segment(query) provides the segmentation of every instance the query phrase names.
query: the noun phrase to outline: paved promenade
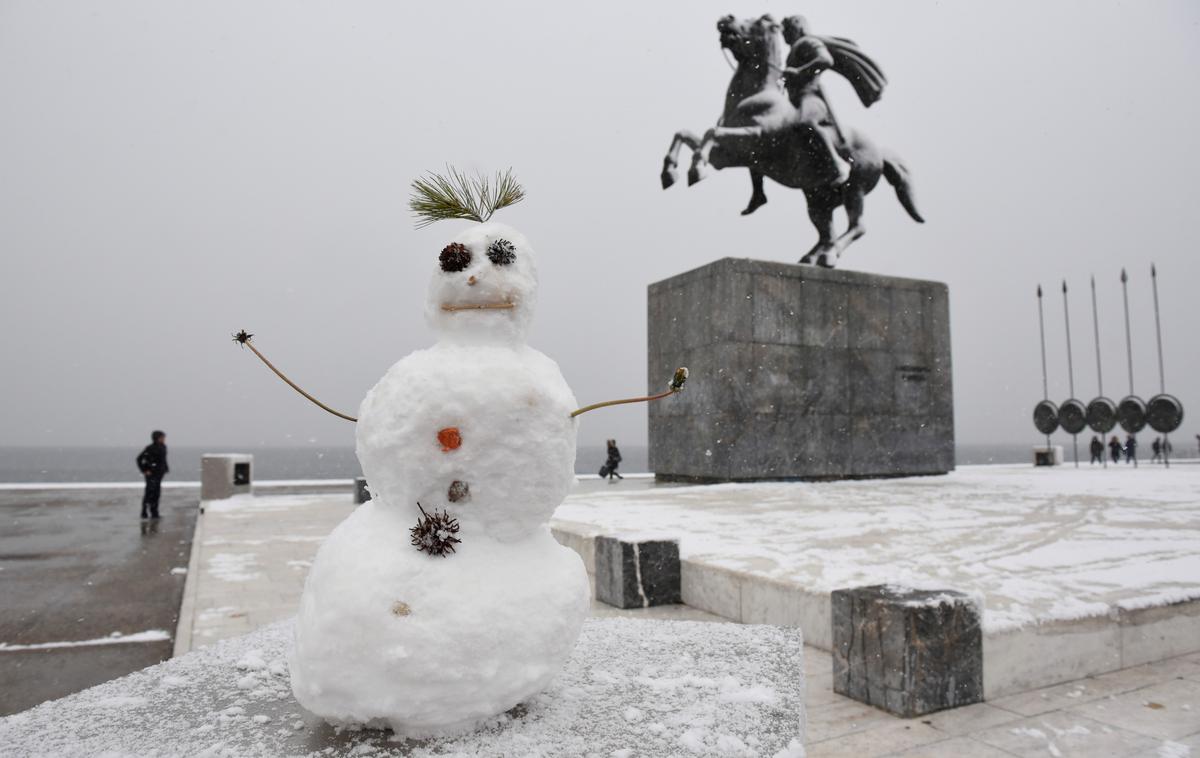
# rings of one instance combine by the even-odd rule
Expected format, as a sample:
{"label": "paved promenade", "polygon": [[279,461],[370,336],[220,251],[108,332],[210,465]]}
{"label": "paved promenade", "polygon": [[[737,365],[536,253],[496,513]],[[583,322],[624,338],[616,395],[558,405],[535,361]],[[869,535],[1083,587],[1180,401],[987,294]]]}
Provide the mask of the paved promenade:
{"label": "paved promenade", "polygon": [[[912,756],[990,758],[1002,756],[1200,756],[1200,653],[1010,696],[918,719],[903,720],[833,693],[829,654],[806,645],[808,753],[812,758],[827,756]],[[240,634],[294,613],[305,575],[321,539],[356,507],[348,494],[265,496],[211,504],[198,525],[176,647],[181,652]],[[625,615],[719,621],[724,620],[684,606],[624,612],[597,603],[593,611],[598,615]],[[640,491],[653,486],[647,481],[630,480],[617,486],[586,480],[569,500],[587,501],[595,492]]]}
{"label": "paved promenade", "polygon": [[0,490],[0,715],[10,714],[169,659],[190,548],[199,490],[176,488],[163,491],[160,520],[139,520],[141,487],[64,489],[49,485],[42,489]]}

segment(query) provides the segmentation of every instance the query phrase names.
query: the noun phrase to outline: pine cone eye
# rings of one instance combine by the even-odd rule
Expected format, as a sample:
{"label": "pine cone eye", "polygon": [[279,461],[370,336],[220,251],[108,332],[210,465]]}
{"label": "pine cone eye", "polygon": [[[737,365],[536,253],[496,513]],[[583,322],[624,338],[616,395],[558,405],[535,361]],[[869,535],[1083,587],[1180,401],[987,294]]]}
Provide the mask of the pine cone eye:
{"label": "pine cone eye", "polygon": [[492,242],[487,251],[487,256],[492,263],[496,265],[510,265],[515,259],[515,252],[513,244],[509,241],[501,238]]}
{"label": "pine cone eye", "polygon": [[471,253],[467,247],[460,243],[451,243],[441,250],[439,257],[440,265],[443,271],[449,273],[459,272],[465,269],[470,265],[472,258]]}

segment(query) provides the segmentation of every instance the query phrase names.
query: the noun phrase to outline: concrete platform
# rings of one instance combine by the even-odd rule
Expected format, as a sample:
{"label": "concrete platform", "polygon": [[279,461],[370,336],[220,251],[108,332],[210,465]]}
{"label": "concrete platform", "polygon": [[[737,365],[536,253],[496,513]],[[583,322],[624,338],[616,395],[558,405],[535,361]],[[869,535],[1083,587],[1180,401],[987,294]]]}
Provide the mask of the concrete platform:
{"label": "concrete platform", "polygon": [[[1182,746],[1200,750],[1200,652],[1008,696],[918,719],[902,719],[842,697],[833,691],[830,653],[806,644],[804,659],[806,673],[809,756],[868,758],[879,756],[999,756],[1049,754],[1051,746],[1065,755],[1157,755],[1159,750],[1181,752]],[[350,482],[322,499],[262,497],[261,508],[205,514],[200,522],[206,538],[195,541],[196,550],[209,541],[209,555],[233,551],[249,555],[259,576],[236,583],[202,570],[191,571],[189,585],[208,586],[204,596],[225,597],[223,611],[196,614],[196,628],[209,633],[191,637],[197,645],[211,644],[218,638],[244,635],[247,626],[269,616],[257,603],[279,604],[271,589],[294,593],[288,603],[294,608],[305,566],[317,549],[317,542],[295,540],[301,525],[329,529],[352,511]],[[713,572],[733,579],[722,587],[732,598],[729,607],[744,608],[750,622],[790,623],[798,606],[795,587],[770,580],[740,581],[740,572],[685,561],[685,571]],[[673,496],[676,489],[630,477],[617,485],[584,478],[564,508],[601,494],[605,503],[649,496],[652,491]],[[624,610],[594,602],[593,616],[721,621],[720,617],[686,605]],[[582,553],[589,566],[592,525],[555,521],[555,535]],[[1121,712],[1105,709],[1111,697],[1129,702]],[[284,570],[299,576],[277,585],[270,578]],[[687,488],[679,488],[679,494],[695,499]],[[685,579],[685,586],[704,587]]]}
{"label": "concrete platform", "polygon": [[457,738],[422,741],[392,741],[391,732],[375,730],[336,730],[304,712],[292,698],[286,668],[292,637],[291,622],[282,622],[0,721],[0,742],[5,752],[26,756],[165,755],[482,756],[684,756],[802,758],[805,725],[802,641],[798,630],[728,624],[590,619],[568,664],[545,692],[501,717],[484,730]]}
{"label": "concrete platform", "polygon": [[732,484],[697,487],[588,490],[569,496],[552,525],[558,538],[588,558],[595,535],[636,532],[647,538],[678,537],[682,559],[682,594],[685,604],[740,622],[800,626],[809,645],[831,649],[831,590],[880,583],[975,593],[984,605],[984,680],[987,699],[1200,651],[1200,467],[1182,465],[1170,468],[1084,470],[1002,466],[963,467],[946,477],[809,484]]}

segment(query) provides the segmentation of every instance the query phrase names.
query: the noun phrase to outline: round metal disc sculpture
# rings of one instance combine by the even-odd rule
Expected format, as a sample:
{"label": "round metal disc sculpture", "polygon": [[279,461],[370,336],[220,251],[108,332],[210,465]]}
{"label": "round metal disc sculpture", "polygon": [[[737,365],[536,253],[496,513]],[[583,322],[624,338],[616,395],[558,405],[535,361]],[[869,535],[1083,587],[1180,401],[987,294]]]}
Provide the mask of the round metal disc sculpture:
{"label": "round metal disc sculpture", "polygon": [[1181,402],[1172,395],[1163,393],[1152,397],[1146,405],[1145,421],[1155,431],[1166,434],[1177,430],[1183,421],[1183,407]]}
{"label": "round metal disc sculpture", "polygon": [[1105,397],[1097,397],[1087,406],[1086,417],[1087,424],[1093,431],[1104,434],[1112,430],[1117,422],[1117,407],[1113,401]]}
{"label": "round metal disc sculpture", "polygon": [[1143,429],[1146,424],[1146,404],[1138,396],[1130,395],[1120,401],[1117,411],[1117,417],[1122,429],[1131,434],[1135,434]]}
{"label": "round metal disc sculpture", "polygon": [[1081,401],[1073,398],[1065,401],[1059,408],[1059,422],[1063,430],[1070,434],[1077,434],[1085,429],[1087,425],[1087,409]]}
{"label": "round metal disc sculpture", "polygon": [[1049,435],[1053,433],[1057,430],[1059,423],[1059,415],[1057,406],[1052,402],[1048,400],[1043,400],[1036,405],[1033,412],[1033,418],[1034,424],[1038,431],[1045,435]]}

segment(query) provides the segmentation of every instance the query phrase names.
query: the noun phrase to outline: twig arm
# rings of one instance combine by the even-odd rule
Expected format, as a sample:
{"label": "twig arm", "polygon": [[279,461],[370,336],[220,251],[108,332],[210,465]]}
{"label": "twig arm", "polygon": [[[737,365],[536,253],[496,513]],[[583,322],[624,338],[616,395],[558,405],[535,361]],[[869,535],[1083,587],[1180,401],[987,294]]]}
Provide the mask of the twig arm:
{"label": "twig arm", "polygon": [[247,347],[271,370],[286,383],[300,394],[325,411],[333,415],[352,422],[357,422],[356,418],[332,409],[305,391],[279,370],[249,341],[252,336],[243,331],[234,336],[234,340],[240,344]]}
{"label": "twig arm", "polygon": [[574,418],[584,413],[601,408],[616,405],[654,401],[665,398],[680,392],[688,375],[688,370],[682,367],[677,369],[667,391],[655,395],[606,401],[584,406],[572,412],[569,417]]}

